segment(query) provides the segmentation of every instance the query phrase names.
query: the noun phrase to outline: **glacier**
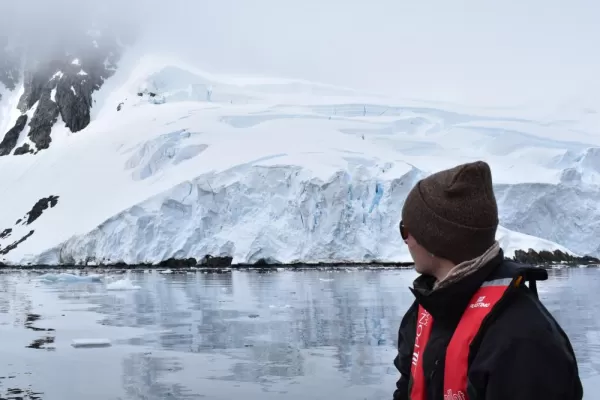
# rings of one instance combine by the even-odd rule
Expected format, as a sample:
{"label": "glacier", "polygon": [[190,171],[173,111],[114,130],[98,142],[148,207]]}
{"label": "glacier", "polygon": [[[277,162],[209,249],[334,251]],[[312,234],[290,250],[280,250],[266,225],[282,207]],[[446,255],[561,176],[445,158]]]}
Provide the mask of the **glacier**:
{"label": "glacier", "polygon": [[[51,135],[62,135],[50,148],[36,154],[0,158],[0,187],[5,195],[0,198],[0,261],[7,264],[156,263],[166,259],[231,255],[236,263],[253,263],[262,258],[279,262],[378,261],[411,261],[398,232],[399,214],[408,191],[420,179],[437,170],[481,158],[491,164],[501,221],[497,237],[509,257],[518,249],[559,250],[579,255],[599,255],[600,216],[597,210],[600,136],[574,121],[553,120],[534,112],[468,108],[360,93],[351,89],[304,81],[211,74],[176,60],[125,52],[116,71],[94,95],[90,125],[78,132],[66,134],[55,127]],[[57,195],[57,204],[39,211],[39,216],[29,224],[24,217],[35,203]]]}

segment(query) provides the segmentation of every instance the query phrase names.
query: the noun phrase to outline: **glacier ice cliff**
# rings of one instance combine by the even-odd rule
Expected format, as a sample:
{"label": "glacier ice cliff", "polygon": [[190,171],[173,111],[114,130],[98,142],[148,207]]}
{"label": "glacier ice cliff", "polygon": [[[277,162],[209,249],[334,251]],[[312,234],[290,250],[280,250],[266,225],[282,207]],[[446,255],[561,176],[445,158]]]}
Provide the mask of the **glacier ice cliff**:
{"label": "glacier ice cliff", "polygon": [[[151,263],[172,258],[200,258],[206,254],[217,256],[233,256],[236,263],[254,263],[261,259],[282,263],[347,261],[356,262],[387,261],[409,261],[408,253],[398,234],[398,223],[404,200],[409,191],[425,174],[414,167],[395,179],[377,179],[365,168],[360,166],[350,171],[339,171],[326,180],[311,177],[310,172],[295,166],[241,166],[218,174],[210,173],[179,184],[170,190],[132,207],[107,220],[89,233],[76,236],[28,261],[39,264],[122,263]],[[508,255],[521,248],[566,249],[555,244],[499,227],[498,239]]]}
{"label": "glacier ice cliff", "polygon": [[498,185],[495,188],[499,206],[500,222],[506,228],[566,245],[573,252],[595,256],[600,255],[600,241],[598,241],[598,232],[600,232],[600,221],[598,187],[565,185],[567,184],[532,184]]}
{"label": "glacier ice cliff", "polygon": [[74,237],[57,247],[41,254],[34,262],[48,264],[65,263],[122,261],[130,264],[175,258],[201,257],[205,254],[234,256],[234,262],[255,262],[262,258],[281,262],[304,261],[330,261],[335,260],[364,261],[397,259],[403,250],[403,244],[398,235],[398,220],[403,201],[410,189],[423,174],[414,168],[399,178],[380,182],[369,178],[368,171],[358,168],[351,173],[340,171],[326,180],[311,178],[301,167],[285,166],[253,166],[241,172],[238,167],[219,174],[205,174],[191,181],[183,182],[167,192],[132,207],[106,221],[90,233]]}

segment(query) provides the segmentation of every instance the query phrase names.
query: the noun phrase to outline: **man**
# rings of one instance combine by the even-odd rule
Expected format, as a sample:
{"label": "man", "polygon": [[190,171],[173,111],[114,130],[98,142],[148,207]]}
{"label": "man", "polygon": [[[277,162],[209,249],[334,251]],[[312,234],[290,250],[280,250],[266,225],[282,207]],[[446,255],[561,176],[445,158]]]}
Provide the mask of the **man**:
{"label": "man", "polygon": [[436,173],[420,181],[410,192],[403,207],[400,231],[420,274],[411,289],[416,299],[402,320],[399,332],[398,355],[394,362],[401,375],[394,396],[394,400],[580,400],[584,396],[576,360],[570,341],[559,325],[538,299],[534,281],[548,278],[545,270],[521,265],[506,260],[495,238],[498,222],[498,210],[492,186],[491,172],[487,163],[479,161],[462,165]]}

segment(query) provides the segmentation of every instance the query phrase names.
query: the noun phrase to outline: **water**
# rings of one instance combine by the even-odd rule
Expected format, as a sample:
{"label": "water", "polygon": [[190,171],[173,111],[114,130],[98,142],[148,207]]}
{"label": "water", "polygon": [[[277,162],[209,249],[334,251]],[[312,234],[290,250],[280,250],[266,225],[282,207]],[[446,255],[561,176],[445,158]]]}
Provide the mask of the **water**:
{"label": "water", "polygon": [[[107,291],[106,280],[119,280],[125,276],[103,276],[104,282],[39,282],[36,274],[23,272],[0,275],[0,399],[88,400],[173,399],[308,399],[390,399],[398,375],[393,365],[398,325],[413,297],[407,289],[416,274],[411,270],[345,271],[338,272],[320,271],[258,273],[254,272],[161,274],[156,272],[132,273],[128,275],[138,290]],[[550,271],[551,280],[540,285],[540,295],[571,337],[579,359],[587,399],[596,399],[600,393],[600,269],[563,269]],[[111,339],[113,346],[104,348],[73,348],[72,339]]]}

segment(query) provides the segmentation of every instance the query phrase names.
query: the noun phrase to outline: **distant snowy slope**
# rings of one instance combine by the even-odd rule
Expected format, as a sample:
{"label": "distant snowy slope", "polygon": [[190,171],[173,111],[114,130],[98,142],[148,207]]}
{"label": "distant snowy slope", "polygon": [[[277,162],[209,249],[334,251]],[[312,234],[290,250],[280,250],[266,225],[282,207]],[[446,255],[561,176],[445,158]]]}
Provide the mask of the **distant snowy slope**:
{"label": "distant snowy slope", "polygon": [[[14,263],[155,262],[170,258],[201,257],[206,254],[234,256],[234,262],[253,262],[262,258],[280,261],[408,261],[409,255],[397,232],[400,213],[406,194],[417,181],[431,172],[475,159],[485,159],[492,164],[501,216],[498,238],[510,256],[518,249],[557,250],[599,254],[596,238],[600,230],[600,212],[590,204],[598,197],[596,154],[600,138],[595,132],[582,133],[563,122],[558,127],[522,114],[504,116],[496,110],[468,110],[361,95],[351,90],[307,82],[220,76],[206,73],[175,61],[130,53],[122,58],[117,69],[98,91],[93,91],[89,125],[75,134],[64,134],[45,151],[16,157],[0,157],[0,208],[0,261]],[[59,127],[54,126],[50,135],[62,135]]]}

